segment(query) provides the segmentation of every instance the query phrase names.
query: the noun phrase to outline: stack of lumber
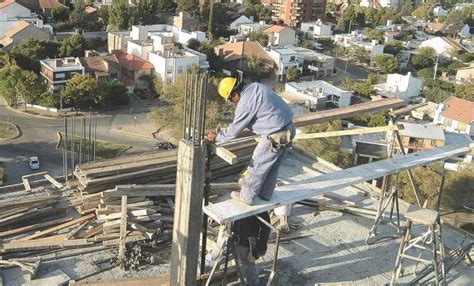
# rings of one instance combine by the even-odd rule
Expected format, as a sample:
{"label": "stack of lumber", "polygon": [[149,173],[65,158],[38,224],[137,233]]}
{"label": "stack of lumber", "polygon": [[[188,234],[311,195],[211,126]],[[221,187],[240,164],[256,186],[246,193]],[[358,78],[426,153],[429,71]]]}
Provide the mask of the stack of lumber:
{"label": "stack of lumber", "polygon": [[[78,189],[85,195],[89,195],[103,191],[114,187],[118,184],[137,183],[158,183],[163,184],[175,182],[176,175],[177,153],[175,149],[170,151],[162,151],[141,155],[126,156],[109,160],[94,162],[78,165],[75,169],[74,174],[79,183]],[[222,145],[237,156],[238,159],[236,164],[230,165],[219,157],[215,156],[211,159],[212,177],[217,178],[224,176],[238,173],[247,166],[256,143],[253,138],[239,139],[227,144]],[[84,198],[78,197],[79,200]]]}
{"label": "stack of lumber", "polygon": [[54,190],[46,188],[38,188],[28,191],[22,191],[0,194],[0,238],[4,237],[7,234],[12,233],[11,228],[30,227],[35,223],[46,218],[51,218],[61,216],[66,212],[66,208],[60,205],[61,198],[61,194]]}

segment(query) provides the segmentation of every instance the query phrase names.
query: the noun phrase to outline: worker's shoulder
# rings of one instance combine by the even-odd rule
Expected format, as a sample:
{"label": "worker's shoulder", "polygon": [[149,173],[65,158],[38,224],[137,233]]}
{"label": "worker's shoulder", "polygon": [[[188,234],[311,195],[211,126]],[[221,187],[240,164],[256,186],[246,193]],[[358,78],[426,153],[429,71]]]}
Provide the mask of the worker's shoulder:
{"label": "worker's shoulder", "polygon": [[251,93],[256,94],[261,93],[259,94],[271,93],[274,91],[269,87],[263,84],[256,82],[245,85],[244,93],[248,92]]}

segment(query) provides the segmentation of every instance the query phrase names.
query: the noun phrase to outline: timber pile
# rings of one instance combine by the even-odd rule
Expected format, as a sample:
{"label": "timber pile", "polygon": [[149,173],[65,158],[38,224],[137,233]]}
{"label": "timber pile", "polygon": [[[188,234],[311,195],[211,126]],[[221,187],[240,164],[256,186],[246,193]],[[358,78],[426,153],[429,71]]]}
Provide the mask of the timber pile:
{"label": "timber pile", "polygon": [[[177,153],[175,149],[170,151],[163,151],[141,155],[127,156],[104,161],[92,162],[80,165],[75,168],[74,174],[79,183],[78,189],[81,191],[81,195],[85,196],[100,192],[115,187],[117,184],[138,183],[157,183],[164,184],[174,182],[176,177],[177,159]],[[238,173],[246,167],[250,161],[252,152],[256,145],[254,138],[242,138],[226,144],[222,145],[238,157],[238,163],[231,165],[215,155],[211,160],[211,172],[213,178],[218,178],[224,176]],[[78,199],[82,199],[79,195]]]}

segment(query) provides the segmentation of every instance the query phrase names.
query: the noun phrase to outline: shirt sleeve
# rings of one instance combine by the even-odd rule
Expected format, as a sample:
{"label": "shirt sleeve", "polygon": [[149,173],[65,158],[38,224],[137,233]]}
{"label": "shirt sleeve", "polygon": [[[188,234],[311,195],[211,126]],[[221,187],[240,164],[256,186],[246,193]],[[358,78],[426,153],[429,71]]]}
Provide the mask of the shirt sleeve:
{"label": "shirt sleeve", "polygon": [[222,130],[217,134],[216,141],[218,143],[225,143],[237,137],[237,136],[243,129],[247,127],[253,118],[253,115],[251,110],[243,105],[236,107],[235,115],[233,121],[226,129]]}

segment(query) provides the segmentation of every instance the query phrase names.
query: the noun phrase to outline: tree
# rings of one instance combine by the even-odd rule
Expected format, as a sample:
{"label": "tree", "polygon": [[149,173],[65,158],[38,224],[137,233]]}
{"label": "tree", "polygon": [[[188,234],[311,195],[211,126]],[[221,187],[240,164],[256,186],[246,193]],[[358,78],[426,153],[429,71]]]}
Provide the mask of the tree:
{"label": "tree", "polygon": [[287,82],[291,82],[299,79],[301,73],[300,72],[296,67],[289,67],[285,72],[286,83]]}
{"label": "tree", "polygon": [[247,58],[247,71],[252,79],[256,80],[259,79],[260,74],[261,70],[261,60],[258,56],[254,54],[250,54]]}
{"label": "tree", "polygon": [[10,60],[4,67],[0,69],[0,95],[5,97],[8,102],[10,106],[16,106],[18,96],[22,96],[26,101],[30,102],[34,102],[40,93],[44,90],[41,82],[38,77],[34,72],[26,70],[21,69],[14,61]]}
{"label": "tree", "polygon": [[68,9],[64,7],[60,7],[58,8],[53,8],[51,11],[51,16],[54,22],[63,22],[68,20],[69,18],[69,9]]}
{"label": "tree", "polygon": [[64,86],[61,91],[63,99],[63,106],[70,106],[75,108],[79,108],[88,107],[92,106],[94,101],[93,97],[97,87],[97,81],[90,75],[86,75],[76,74],[68,80]]}
{"label": "tree", "polygon": [[111,107],[116,106],[127,105],[128,101],[127,88],[120,82],[116,80],[110,81],[98,81],[95,86],[95,89],[93,90],[91,100],[92,100],[91,104],[100,107],[104,109],[108,109]]}
{"label": "tree", "polygon": [[251,32],[247,34],[247,37],[252,41],[256,41],[260,43],[263,47],[266,47],[268,45],[268,41],[269,39],[268,35],[262,32],[263,31],[259,31],[257,32]]}
{"label": "tree", "polygon": [[367,27],[368,28],[364,28],[363,33],[364,37],[370,40],[377,40],[379,43],[384,41],[384,32],[382,31]]}
{"label": "tree", "polygon": [[369,63],[370,61],[370,57],[369,52],[362,47],[355,45],[353,46],[351,46],[348,53],[348,57],[353,61],[360,63]]}
{"label": "tree", "polygon": [[412,16],[418,19],[424,20],[428,20],[432,18],[434,5],[430,3],[423,3],[417,7],[412,13]]}
{"label": "tree", "polygon": [[[300,140],[296,141],[296,145],[309,152],[316,156],[318,156],[340,167],[345,168],[352,166],[352,159],[350,154],[343,151],[341,145],[341,141],[340,137],[329,137],[327,138],[316,139],[306,140]],[[304,132],[307,133],[326,132],[340,130],[341,128],[341,121],[333,121],[331,122],[318,124],[308,127],[304,128]]]}
{"label": "tree", "polygon": [[137,24],[143,25],[147,25],[157,23],[158,3],[156,0],[140,0],[138,3],[136,11],[137,15]]}
{"label": "tree", "polygon": [[84,0],[76,0],[73,11],[71,13],[69,17],[70,21],[75,25],[73,26],[79,28],[84,29],[87,25],[88,23],[85,12],[86,4]]}
{"label": "tree", "polygon": [[404,49],[402,41],[394,40],[389,42],[384,46],[384,53],[391,54],[391,55],[396,56]]}
{"label": "tree", "polygon": [[130,18],[130,12],[128,2],[127,0],[112,0],[112,4],[110,8],[109,13],[108,30],[115,31],[128,30],[129,26]]}
{"label": "tree", "polygon": [[406,0],[404,4],[402,6],[399,13],[400,16],[408,16],[412,15],[413,11],[413,6],[411,2],[411,0]]}
{"label": "tree", "polygon": [[418,70],[424,68],[431,67],[433,66],[436,59],[437,55],[436,51],[433,48],[429,47],[422,47],[417,50],[417,51],[415,55],[413,55],[411,62],[414,67]]}
{"label": "tree", "polygon": [[386,54],[380,54],[376,56],[375,56],[374,60],[375,64],[379,67],[384,74],[392,73],[398,70],[400,65],[398,61],[394,56]]}
{"label": "tree", "polygon": [[187,45],[188,48],[198,51],[200,46],[200,42],[197,40],[193,38],[192,38],[188,40]]}
{"label": "tree", "polygon": [[349,121],[354,124],[359,126],[370,127],[376,127],[383,126],[387,125],[388,121],[388,116],[386,112],[377,112],[379,113],[367,114],[362,114],[349,118]]}
{"label": "tree", "polygon": [[434,75],[434,69],[432,68],[425,68],[417,71],[417,76],[420,77],[427,79],[432,79]]}
{"label": "tree", "polygon": [[29,70],[39,73],[40,67],[39,61],[48,58],[56,58],[58,54],[58,44],[57,42],[41,40],[30,38],[28,38],[22,41],[11,50],[10,54],[15,61],[22,69]]}
{"label": "tree", "polygon": [[177,4],[177,8],[175,9],[179,12],[187,12],[191,14],[195,14],[197,10],[198,6],[198,1],[196,0],[177,0],[176,2]]}
{"label": "tree", "polygon": [[66,39],[61,42],[61,46],[59,48],[59,55],[62,57],[80,57],[84,56],[85,45],[85,41],[82,35],[75,35]]}
{"label": "tree", "polygon": [[160,13],[175,13],[177,4],[173,1],[165,0],[157,0],[157,11]]}
{"label": "tree", "polygon": [[448,14],[446,18],[446,22],[450,24],[470,24],[472,21],[472,16],[474,13],[474,8],[464,8],[462,9],[452,9]]}
{"label": "tree", "polygon": [[373,78],[372,78],[362,81],[357,82],[352,79],[348,77],[346,77],[342,80],[341,85],[342,87],[347,90],[353,91],[356,95],[368,98],[370,98],[375,92],[372,87],[373,82]]}

